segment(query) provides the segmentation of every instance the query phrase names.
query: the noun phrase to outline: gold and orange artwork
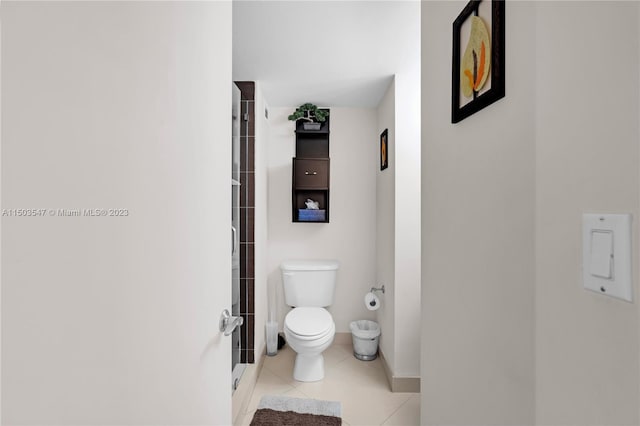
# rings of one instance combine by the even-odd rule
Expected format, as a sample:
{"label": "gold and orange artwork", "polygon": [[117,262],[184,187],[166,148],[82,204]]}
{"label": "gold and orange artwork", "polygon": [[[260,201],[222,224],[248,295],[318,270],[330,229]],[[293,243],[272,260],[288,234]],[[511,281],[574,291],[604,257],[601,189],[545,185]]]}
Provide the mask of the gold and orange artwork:
{"label": "gold and orange artwork", "polygon": [[471,28],[468,43],[462,58],[460,73],[460,83],[463,95],[468,98],[472,97],[474,93],[477,93],[485,84],[490,71],[491,61],[491,48],[489,35],[486,26],[481,18],[477,16],[471,16]]}

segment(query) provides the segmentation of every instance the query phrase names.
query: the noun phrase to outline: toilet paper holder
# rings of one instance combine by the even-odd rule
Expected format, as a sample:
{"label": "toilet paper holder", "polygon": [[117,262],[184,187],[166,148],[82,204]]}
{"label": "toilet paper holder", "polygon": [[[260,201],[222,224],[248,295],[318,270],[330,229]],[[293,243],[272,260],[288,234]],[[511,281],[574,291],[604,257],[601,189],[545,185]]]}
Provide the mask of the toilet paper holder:
{"label": "toilet paper holder", "polygon": [[371,287],[370,292],[381,291],[384,295],[385,293],[385,287],[383,284],[382,287],[378,288],[374,287]]}

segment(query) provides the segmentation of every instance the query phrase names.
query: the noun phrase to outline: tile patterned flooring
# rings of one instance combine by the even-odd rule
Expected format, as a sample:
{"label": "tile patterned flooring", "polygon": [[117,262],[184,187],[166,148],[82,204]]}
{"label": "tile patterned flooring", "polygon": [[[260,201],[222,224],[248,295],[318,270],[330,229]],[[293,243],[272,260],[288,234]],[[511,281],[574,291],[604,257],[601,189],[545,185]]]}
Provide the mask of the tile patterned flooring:
{"label": "tile patterned flooring", "polygon": [[244,417],[240,416],[238,426],[249,425],[261,397],[267,394],[338,401],[342,403],[343,425],[351,426],[390,425],[407,426],[420,424],[420,395],[415,393],[391,393],[380,358],[368,362],[357,360],[353,355],[351,345],[342,345],[334,344],[324,352],[325,362],[325,379],[319,382],[307,383],[295,381],[292,376],[295,353],[287,346],[280,350],[276,356],[266,358],[246,411]]}

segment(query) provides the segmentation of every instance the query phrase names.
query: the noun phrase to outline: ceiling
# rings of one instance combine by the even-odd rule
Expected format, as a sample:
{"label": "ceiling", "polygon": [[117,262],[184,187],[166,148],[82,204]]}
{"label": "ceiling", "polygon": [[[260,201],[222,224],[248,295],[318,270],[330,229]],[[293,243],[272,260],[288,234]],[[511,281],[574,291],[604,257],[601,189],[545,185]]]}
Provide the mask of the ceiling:
{"label": "ceiling", "polygon": [[420,1],[335,1],[330,0],[292,1],[235,1],[233,3],[233,80],[238,81],[260,81],[266,100],[273,107],[289,107],[311,102],[321,106],[346,107],[373,107],[377,106],[393,78],[406,62],[420,61]]}

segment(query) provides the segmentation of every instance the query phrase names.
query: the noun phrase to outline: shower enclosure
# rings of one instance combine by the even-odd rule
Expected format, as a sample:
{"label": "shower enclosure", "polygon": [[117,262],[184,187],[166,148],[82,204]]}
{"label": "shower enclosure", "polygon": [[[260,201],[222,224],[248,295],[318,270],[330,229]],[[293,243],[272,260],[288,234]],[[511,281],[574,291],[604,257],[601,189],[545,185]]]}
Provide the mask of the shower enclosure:
{"label": "shower enclosure", "polygon": [[[240,305],[240,249],[239,251],[241,229],[240,222],[240,128],[242,119],[241,114],[241,92],[235,84],[232,84],[232,175],[231,179],[232,191],[232,215],[231,232],[232,272],[232,302],[231,300],[232,311],[231,316],[239,316],[241,312]],[[232,390],[236,389],[246,365],[241,362],[241,330],[245,325],[241,325],[234,330],[232,334]]]}

